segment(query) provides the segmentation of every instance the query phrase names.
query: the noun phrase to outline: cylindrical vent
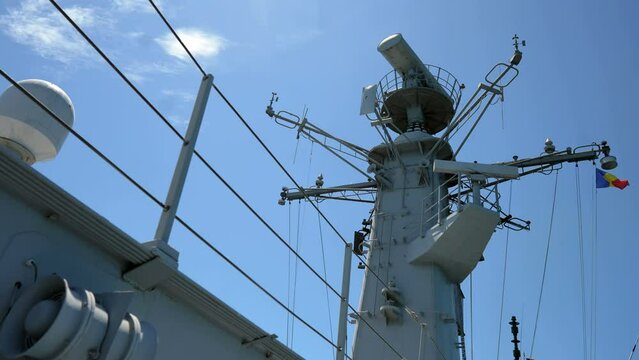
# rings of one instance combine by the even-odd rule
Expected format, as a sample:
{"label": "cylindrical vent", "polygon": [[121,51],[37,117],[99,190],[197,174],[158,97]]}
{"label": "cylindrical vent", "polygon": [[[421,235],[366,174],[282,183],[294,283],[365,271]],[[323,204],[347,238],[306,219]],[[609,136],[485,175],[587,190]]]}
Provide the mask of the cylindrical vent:
{"label": "cylindrical vent", "polygon": [[[62,125],[19,89],[14,86],[11,86],[0,95],[0,145],[14,152],[29,164],[54,158],[60,150],[68,132]],[[62,120],[67,126],[72,126],[74,121],[74,109],[70,98],[61,88],[47,81],[34,79],[20,81],[19,84]]]}
{"label": "cylindrical vent", "polygon": [[[14,304],[0,328],[0,356],[9,359],[83,359],[100,357],[106,360],[150,360],[154,358],[157,345],[157,334],[150,324],[140,321],[135,315],[127,313],[122,320],[111,317],[107,309],[98,303],[94,294],[89,290],[70,288],[66,280],[57,276],[50,276],[40,281],[27,290]],[[109,332],[109,321],[120,323]]]}

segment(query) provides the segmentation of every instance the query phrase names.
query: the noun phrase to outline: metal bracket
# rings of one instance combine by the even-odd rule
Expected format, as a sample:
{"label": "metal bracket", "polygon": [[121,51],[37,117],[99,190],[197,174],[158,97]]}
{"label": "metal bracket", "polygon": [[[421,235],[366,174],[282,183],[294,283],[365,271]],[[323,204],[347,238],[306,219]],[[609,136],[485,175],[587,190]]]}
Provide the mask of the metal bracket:
{"label": "metal bracket", "polygon": [[123,279],[138,289],[145,291],[151,290],[161,283],[169,278],[173,273],[177,271],[177,262],[168,260],[162,256],[157,256],[152,259],[122,274]]}
{"label": "metal bracket", "polygon": [[502,95],[502,91],[501,91],[493,86],[490,86],[483,83],[480,83],[479,88],[482,90],[493,93],[497,95]]}

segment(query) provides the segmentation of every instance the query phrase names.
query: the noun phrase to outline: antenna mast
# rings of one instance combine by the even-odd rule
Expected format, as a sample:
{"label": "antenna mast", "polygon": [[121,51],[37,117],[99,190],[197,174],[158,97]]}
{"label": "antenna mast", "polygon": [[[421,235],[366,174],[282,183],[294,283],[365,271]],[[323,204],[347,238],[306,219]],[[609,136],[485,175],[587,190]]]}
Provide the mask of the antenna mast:
{"label": "antenna mast", "polygon": [[[399,33],[382,40],[377,49],[394,68],[379,83],[364,87],[360,113],[368,118],[382,139],[382,143],[368,150],[330,134],[308,121],[307,117],[272,109],[278,95],[274,93],[265,112],[280,125],[297,130],[297,134],[319,144],[365,176],[367,181],[324,188],[322,177],[313,188],[283,189],[278,202],[282,205],[297,199],[316,201],[332,199],[374,202],[371,219],[364,222],[364,229],[356,231],[351,251],[366,262],[357,267],[365,271],[358,311],[348,315],[356,324],[352,355],[353,359],[438,359],[457,360],[464,356],[463,294],[460,285],[478,264],[495,229],[503,226],[515,230],[529,230],[530,223],[504,212],[499,203],[498,184],[531,174],[556,170],[565,162],[593,161],[603,154],[602,165],[609,169],[617,165],[616,157],[610,155],[610,146],[604,142],[557,151],[550,138],[546,141],[543,155],[531,158],[513,157],[512,161],[489,164],[456,161],[457,156],[487,110],[519,74],[518,66],[524,56],[519,48],[525,45],[516,34],[513,38],[514,54],[507,63],[496,64],[464,105],[459,107],[464,85],[445,69],[423,63]],[[347,320],[342,313],[339,320],[342,335],[337,360],[344,359],[343,330]],[[472,124],[454,151],[450,142],[467,124]],[[367,163],[366,172],[347,159],[348,154]],[[519,359],[518,341],[515,336],[515,359]],[[515,317],[511,324],[516,331]]]}

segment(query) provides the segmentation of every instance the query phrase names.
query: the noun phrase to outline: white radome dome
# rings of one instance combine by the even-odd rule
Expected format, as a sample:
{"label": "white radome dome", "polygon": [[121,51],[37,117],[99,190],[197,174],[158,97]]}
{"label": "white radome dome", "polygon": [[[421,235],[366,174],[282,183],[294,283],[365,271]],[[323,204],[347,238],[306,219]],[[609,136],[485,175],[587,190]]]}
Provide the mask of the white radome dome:
{"label": "white radome dome", "polygon": [[[18,89],[12,85],[0,95],[0,145],[11,150],[16,153],[26,162],[31,163],[53,159],[58,153],[69,132],[38,105]],[[70,98],[61,88],[47,81],[34,79],[17,82],[68,125],[72,127],[74,120],[74,109]]]}

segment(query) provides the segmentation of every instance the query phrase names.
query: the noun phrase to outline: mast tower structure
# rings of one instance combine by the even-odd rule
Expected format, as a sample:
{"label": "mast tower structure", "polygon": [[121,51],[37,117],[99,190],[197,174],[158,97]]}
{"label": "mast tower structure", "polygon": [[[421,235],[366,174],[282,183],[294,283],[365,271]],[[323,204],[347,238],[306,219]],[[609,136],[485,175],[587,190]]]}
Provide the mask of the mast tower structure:
{"label": "mast tower structure", "polygon": [[[374,204],[371,220],[364,220],[362,230],[355,232],[354,244],[347,244],[346,250],[366,260],[359,267],[365,271],[357,312],[349,314],[356,323],[352,348],[352,359],[465,359],[462,282],[483,258],[483,253],[496,227],[507,227],[514,230],[530,230],[530,223],[506,213],[500,208],[498,184],[534,173],[559,170],[564,162],[595,161],[601,154],[601,168],[612,169],[618,164],[606,141],[558,151],[550,138],[546,140],[543,155],[492,164],[482,164],[456,161],[456,157],[495,98],[503,98],[503,91],[519,74],[518,66],[523,56],[517,34],[513,38],[515,51],[508,63],[497,63],[462,107],[458,110],[464,85],[443,68],[423,63],[399,33],[382,40],[377,49],[394,68],[377,84],[364,87],[360,113],[367,116],[382,138],[383,143],[368,150],[329,134],[309,121],[287,111],[275,111],[272,104],[278,100],[275,92],[265,112],[280,125],[297,130],[297,135],[319,144],[352,167],[357,168],[344,154],[367,163],[366,181],[326,188],[321,175],[315,187],[292,189],[283,187],[279,204],[294,200],[320,201],[326,199],[366,201]],[[449,142],[467,123],[473,124],[454,151]],[[341,314],[347,305],[348,291],[343,289]],[[336,360],[344,359],[345,349],[338,349]],[[342,316],[339,320],[341,328],[347,320]],[[373,195],[371,201],[362,198]],[[351,267],[345,266],[345,276]]]}
{"label": "mast tower structure", "polygon": [[[439,83],[443,69],[424,65],[399,33],[384,39],[377,48],[394,68],[381,82],[380,88],[376,89],[380,117],[398,134],[396,138],[373,148],[370,152],[370,170],[379,181],[369,240],[366,245],[368,249],[368,260],[361,293],[358,317],[363,317],[408,359],[459,359],[459,336],[463,336],[462,292],[459,285],[475,266],[500,218],[497,212],[485,209],[478,197],[453,218],[449,218],[448,197],[448,186],[452,178],[450,174],[437,172],[435,165],[438,160],[451,164],[454,160],[454,151],[447,141],[433,135],[450,127],[461,92],[461,85],[448,72],[445,82]],[[368,327],[357,322],[353,347],[353,357],[363,359],[392,358],[392,354]],[[375,275],[380,276],[385,284],[381,285]]]}

